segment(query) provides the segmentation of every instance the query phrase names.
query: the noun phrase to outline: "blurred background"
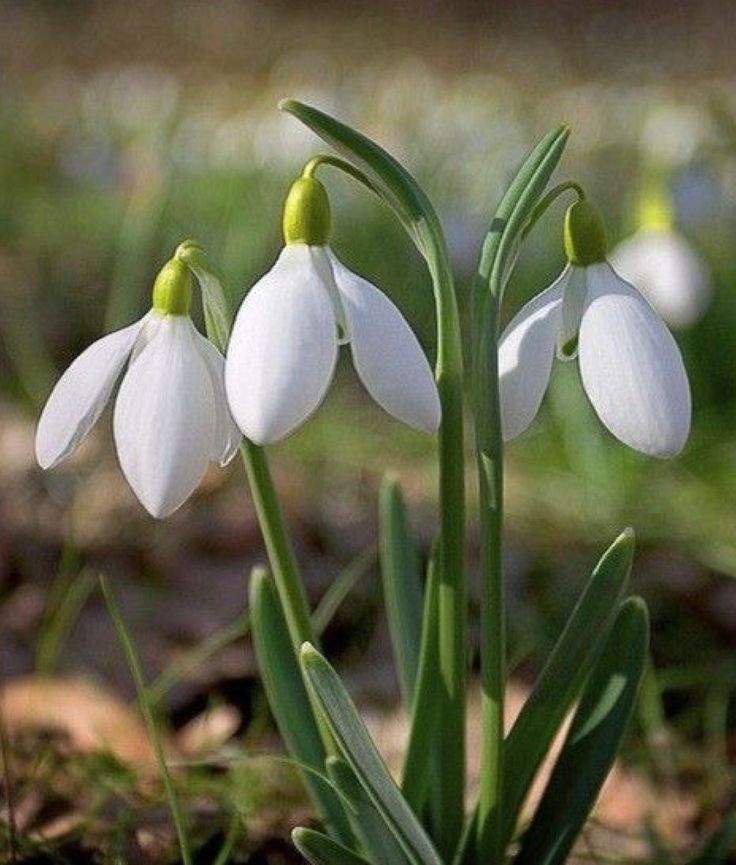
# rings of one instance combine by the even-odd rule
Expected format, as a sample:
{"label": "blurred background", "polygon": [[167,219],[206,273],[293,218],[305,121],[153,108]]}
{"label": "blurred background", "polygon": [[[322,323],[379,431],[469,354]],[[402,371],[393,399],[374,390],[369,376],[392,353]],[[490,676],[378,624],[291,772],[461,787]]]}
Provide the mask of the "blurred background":
{"label": "blurred background", "polygon": [[[218,773],[191,770],[191,798],[204,844],[244,822],[252,839],[232,861],[290,862],[280,839],[302,800],[271,764],[271,787],[252,764],[272,733],[242,619],[248,569],[264,556],[239,464],[212,472],[191,502],[164,524],[149,520],[120,477],[106,416],[75,459],[46,475],[33,462],[34,421],[59,374],[90,341],[142,315],[157,271],[184,238],[197,238],[224,274],[233,304],[272,263],[280,248],[280,210],[289,185],[320,143],[275,106],[286,95],[312,103],[362,130],[400,158],[425,189],[441,214],[464,304],[484,232],[508,181],[533,143],[559,121],[573,128],[558,179],[578,179],[605,213],[612,245],[665,217],[697,262],[701,284],[697,311],[675,331],[691,377],[695,417],[690,444],[676,462],[644,459],[614,440],[597,421],[581,389],[576,364],[557,365],[540,417],[525,436],[508,447],[508,563],[513,657],[521,689],[533,679],[597,556],[624,526],[632,524],[641,540],[632,583],[653,607],[655,664],[625,756],[629,769],[652,795],[620,820],[619,831],[647,837],[645,857],[661,847],[677,860],[733,806],[736,568],[736,85],[734,12],[728,0],[675,4],[667,2],[371,2],[3,2],[0,31],[0,669],[5,682],[6,778],[5,830],[47,861],[90,861],[121,843],[130,861],[166,861],[168,837],[159,797],[125,770],[125,750],[104,762],[74,726],[93,704],[126,713],[133,689],[96,584],[100,571],[110,576],[177,747],[199,722],[215,739],[192,754]],[[326,627],[325,643],[365,707],[383,724],[395,714],[396,695],[376,567],[377,489],[386,470],[400,473],[421,555],[426,555],[436,525],[434,442],[393,422],[368,399],[345,357],[335,386],[315,418],[270,455],[314,604],[337,579],[351,592]],[[383,288],[404,311],[431,357],[434,352],[433,304],[423,264],[391,214],[355,184],[328,169],[323,173],[333,201],[335,250],[346,263]],[[555,277],[563,265],[560,203],[552,207],[526,243],[507,297],[506,318]],[[297,804],[273,807],[272,786],[285,783]],[[78,759],[69,761],[48,728],[60,728]],[[654,818],[662,794],[676,828]],[[475,539],[471,501],[469,540],[473,567]],[[237,750],[236,765],[221,761],[226,748]]]}

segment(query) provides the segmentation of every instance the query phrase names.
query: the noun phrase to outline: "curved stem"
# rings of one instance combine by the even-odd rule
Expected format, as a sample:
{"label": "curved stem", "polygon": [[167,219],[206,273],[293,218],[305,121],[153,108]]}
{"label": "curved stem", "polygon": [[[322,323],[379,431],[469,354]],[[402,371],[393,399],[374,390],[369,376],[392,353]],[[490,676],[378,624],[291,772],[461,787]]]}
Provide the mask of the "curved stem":
{"label": "curved stem", "polygon": [[[417,194],[422,200],[421,214],[416,214],[410,228],[402,221],[415,243],[421,234],[422,240],[419,245],[430,272],[436,309],[437,353],[435,373],[442,410],[442,418],[438,435],[440,532],[438,610],[438,647],[441,693],[437,737],[441,800],[437,810],[441,823],[437,827],[436,838],[440,851],[447,860],[451,859],[462,832],[464,817],[465,778],[465,710],[467,667],[467,595],[464,554],[465,508],[464,472],[463,359],[459,313],[447,247],[440,223],[430,203],[417,186]],[[319,155],[310,160],[304,170],[308,177],[322,164],[328,164],[347,173],[395,207],[395,203],[362,172],[349,162],[333,155]]]}
{"label": "curved stem", "polygon": [[568,191],[574,191],[577,195],[579,201],[585,200],[586,196],[583,188],[579,183],[569,180],[558,184],[548,191],[533,209],[521,233],[521,240],[525,239],[534,227],[536,223],[543,215],[552,203],[561,195]]}
{"label": "curved stem", "polygon": [[367,176],[348,161],[336,156],[332,154],[317,154],[306,163],[302,172],[302,177],[306,178],[310,178],[314,176],[318,168],[322,165],[328,165],[338,168],[360,182],[373,191],[376,189]]}

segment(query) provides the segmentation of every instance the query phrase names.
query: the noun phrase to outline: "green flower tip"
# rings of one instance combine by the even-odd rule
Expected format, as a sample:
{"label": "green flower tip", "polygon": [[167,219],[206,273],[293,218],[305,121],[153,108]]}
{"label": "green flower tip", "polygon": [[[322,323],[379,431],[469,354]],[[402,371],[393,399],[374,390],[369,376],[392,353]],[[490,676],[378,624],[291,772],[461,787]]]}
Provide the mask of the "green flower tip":
{"label": "green flower tip", "polygon": [[567,257],[571,264],[584,267],[605,261],[607,252],[607,242],[604,224],[599,212],[588,200],[582,200],[575,203],[568,208],[565,218],[564,229],[564,246]]}
{"label": "green flower tip", "polygon": [[302,176],[292,186],[285,201],[283,217],[283,232],[286,245],[305,244],[312,246],[325,246],[329,240],[331,220],[329,199],[322,183],[315,178]]}
{"label": "green flower tip", "polygon": [[172,259],[165,264],[157,276],[153,287],[152,298],[152,305],[154,310],[163,315],[188,315],[191,301],[191,276],[188,265],[175,255]]}

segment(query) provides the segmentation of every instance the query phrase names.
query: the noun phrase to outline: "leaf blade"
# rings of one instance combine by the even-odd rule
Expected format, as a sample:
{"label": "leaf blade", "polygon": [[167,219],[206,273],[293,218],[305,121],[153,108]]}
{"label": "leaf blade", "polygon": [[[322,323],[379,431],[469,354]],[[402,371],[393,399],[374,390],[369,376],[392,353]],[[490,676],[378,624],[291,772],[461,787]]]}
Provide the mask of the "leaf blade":
{"label": "leaf blade", "polygon": [[441,865],[441,861],[431,841],[394,782],[338,676],[326,660],[309,644],[303,644],[301,654],[302,669],[318,701],[343,757],[353,771],[385,821],[391,828],[410,861],[416,865]]}
{"label": "leaf blade", "polygon": [[[256,568],[251,575],[250,592],[251,625],[254,643],[266,695],[278,727],[290,754],[299,762],[318,773],[323,771],[326,753],[285,620],[273,584],[263,568]],[[336,836],[347,843],[353,842],[353,835],[343,808],[335,792],[316,774],[303,772],[304,781],[320,814],[331,827]]]}
{"label": "leaf blade", "polygon": [[522,840],[520,851],[515,860],[516,865],[563,865],[613,763],[617,748],[633,710],[647,655],[649,629],[646,605],[640,598],[629,598],[621,606],[606,644],[586,686],[561,752],[534,817]]}
{"label": "leaf blade", "polygon": [[292,830],[292,841],[302,855],[313,865],[371,865],[367,860],[323,833],[307,828],[299,827]]}
{"label": "leaf blade", "polygon": [[506,739],[504,773],[504,801],[505,841],[510,839],[523,802],[535,775],[574,701],[579,693],[613,624],[618,603],[625,589],[632,563],[634,550],[634,533],[627,529],[618,537],[604,554],[594,570],[531,693]]}
{"label": "leaf blade", "polygon": [[396,478],[388,476],[383,479],[379,495],[379,526],[381,570],[385,603],[393,651],[404,703],[407,708],[411,707],[419,663],[419,652],[422,628],[422,597],[417,558],[409,530],[406,509],[400,486]]}

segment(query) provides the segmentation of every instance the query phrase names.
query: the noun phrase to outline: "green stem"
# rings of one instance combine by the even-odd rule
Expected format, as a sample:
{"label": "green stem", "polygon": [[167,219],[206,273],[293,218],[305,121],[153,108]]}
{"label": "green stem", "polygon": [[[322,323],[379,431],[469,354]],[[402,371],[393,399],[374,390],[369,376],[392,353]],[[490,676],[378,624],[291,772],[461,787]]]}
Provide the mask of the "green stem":
{"label": "green stem", "polygon": [[[423,201],[423,226],[429,242],[420,245],[431,276],[436,311],[437,357],[435,373],[442,410],[438,444],[439,458],[440,541],[438,611],[438,650],[441,688],[438,739],[441,802],[437,810],[442,822],[437,828],[437,844],[445,858],[450,860],[463,830],[465,781],[465,711],[467,668],[467,594],[464,555],[465,501],[464,482],[463,385],[463,357],[459,313],[447,247],[440,223],[429,201]],[[331,155],[318,155],[306,165],[305,172],[313,172],[322,163],[338,167],[376,193],[376,187],[366,175],[347,161]]]}
{"label": "green stem", "polygon": [[192,858],[187,837],[183,815],[180,809],[173,783],[168,767],[158,727],[147,694],[146,686],[142,673],[138,656],[112,592],[104,575],[100,575],[100,584],[110,616],[112,620],[134,681],[140,709],[144,719],[163,781],[177,836],[184,865],[192,865]]}
{"label": "green stem", "polygon": [[478,861],[492,865],[502,862],[502,791],[506,647],[503,560],[503,447],[498,380],[498,355],[499,313],[504,280],[499,266],[502,243],[501,232],[491,232],[486,240],[474,289],[473,306],[473,345],[475,430],[479,497],[481,622],[480,635],[481,669],[481,741],[480,784],[477,826]]}
{"label": "green stem", "polygon": [[317,169],[322,165],[329,165],[337,168],[349,175],[373,191],[376,191],[374,186],[366,175],[349,162],[333,154],[317,154],[306,163],[302,173],[302,177],[307,178],[313,177]]}
{"label": "green stem", "polygon": [[266,548],[274,580],[284,612],[290,634],[297,653],[303,642],[310,642],[314,645],[319,645],[312,623],[306,595],[292,546],[286,528],[271,476],[264,450],[244,438],[240,449],[261,531]]}
{"label": "green stem", "polygon": [[440,523],[438,613],[438,650],[442,697],[437,743],[438,747],[441,801],[438,810],[442,823],[438,828],[438,845],[446,860],[450,859],[462,833],[464,818],[464,800],[466,761],[465,726],[467,663],[467,594],[464,555],[465,498],[464,493],[463,378],[460,326],[454,289],[443,243],[437,259],[429,262],[437,309],[438,350],[436,374],[442,409],[442,420],[439,432],[439,489]]}
{"label": "green stem", "polygon": [[496,342],[498,307],[494,301],[486,318],[487,334],[480,340],[478,364],[475,372],[476,406],[484,403],[486,408],[476,415],[477,459],[479,485],[481,576],[481,752],[478,841],[481,854],[480,861],[494,863],[501,862],[500,838],[503,759],[503,737],[506,648],[502,551],[503,508],[503,445],[501,433]]}
{"label": "green stem", "polygon": [[[438,609],[438,650],[440,673],[440,723],[437,737],[442,801],[437,805],[442,824],[437,827],[437,843],[444,857],[450,860],[463,830],[465,777],[465,710],[467,667],[467,593],[464,560],[465,495],[464,490],[463,381],[462,343],[458,307],[445,239],[438,219],[429,201],[419,192],[422,216],[416,215],[427,243],[420,243],[432,280],[436,311],[437,341],[437,359],[435,373],[442,410],[438,444],[439,468],[440,543]],[[306,165],[305,172],[312,173],[322,163],[338,167],[376,193],[376,186],[363,172],[339,157],[319,155]]]}

